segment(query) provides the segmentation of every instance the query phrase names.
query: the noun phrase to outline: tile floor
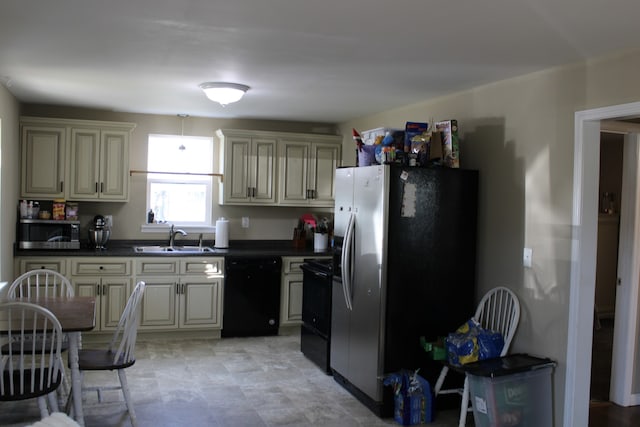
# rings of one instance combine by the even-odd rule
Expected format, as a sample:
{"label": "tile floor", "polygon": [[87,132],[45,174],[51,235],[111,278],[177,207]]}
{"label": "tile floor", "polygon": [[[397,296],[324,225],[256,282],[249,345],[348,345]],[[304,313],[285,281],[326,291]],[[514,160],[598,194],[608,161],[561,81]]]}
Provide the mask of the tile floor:
{"label": "tile floor", "polygon": [[[397,425],[392,419],[380,419],[336,383],[331,376],[326,375],[299,352],[299,338],[294,335],[287,336],[247,338],[228,338],[219,340],[138,338],[137,364],[126,370],[140,426],[188,426],[192,427],[255,426],[374,426]],[[130,425],[119,392],[105,392],[106,403],[98,404],[95,393],[85,395],[86,426],[91,427],[117,427]],[[38,411],[35,402],[4,403],[0,404],[0,425],[15,427],[28,425],[38,420]],[[431,427],[457,426],[457,411],[442,411]],[[85,379],[87,383],[117,383],[116,373],[88,373]],[[468,424],[473,424],[471,415]]]}

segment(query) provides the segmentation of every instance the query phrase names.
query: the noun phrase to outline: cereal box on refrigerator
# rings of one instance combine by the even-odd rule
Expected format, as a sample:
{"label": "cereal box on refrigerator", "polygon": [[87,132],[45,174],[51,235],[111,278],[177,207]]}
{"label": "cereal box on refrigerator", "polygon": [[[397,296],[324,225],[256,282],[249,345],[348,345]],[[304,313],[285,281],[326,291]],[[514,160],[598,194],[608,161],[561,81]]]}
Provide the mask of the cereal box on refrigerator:
{"label": "cereal box on refrigerator", "polygon": [[440,121],[435,124],[436,131],[441,132],[443,156],[443,165],[453,168],[460,168],[459,159],[459,141],[457,120],[446,120],[444,121]]}

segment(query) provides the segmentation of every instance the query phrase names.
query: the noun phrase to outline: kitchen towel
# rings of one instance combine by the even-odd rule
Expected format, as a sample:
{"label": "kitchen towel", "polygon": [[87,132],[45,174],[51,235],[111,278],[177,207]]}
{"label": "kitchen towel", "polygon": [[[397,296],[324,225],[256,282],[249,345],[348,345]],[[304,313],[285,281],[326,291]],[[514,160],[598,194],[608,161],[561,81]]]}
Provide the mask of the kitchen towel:
{"label": "kitchen towel", "polygon": [[229,245],[229,221],[223,217],[220,217],[216,222],[215,242],[214,245],[215,248],[227,248]]}

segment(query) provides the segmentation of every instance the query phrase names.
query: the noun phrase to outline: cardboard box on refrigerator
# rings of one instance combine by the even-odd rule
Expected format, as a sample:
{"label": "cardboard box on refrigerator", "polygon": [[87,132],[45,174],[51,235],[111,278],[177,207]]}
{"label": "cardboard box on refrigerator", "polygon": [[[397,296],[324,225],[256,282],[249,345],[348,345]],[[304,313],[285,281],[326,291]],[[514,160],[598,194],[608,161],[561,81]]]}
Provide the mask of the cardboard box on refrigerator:
{"label": "cardboard box on refrigerator", "polygon": [[443,165],[452,168],[460,168],[459,157],[459,141],[457,120],[446,120],[442,121],[436,122],[435,127],[436,131],[440,134],[442,141],[442,155]]}

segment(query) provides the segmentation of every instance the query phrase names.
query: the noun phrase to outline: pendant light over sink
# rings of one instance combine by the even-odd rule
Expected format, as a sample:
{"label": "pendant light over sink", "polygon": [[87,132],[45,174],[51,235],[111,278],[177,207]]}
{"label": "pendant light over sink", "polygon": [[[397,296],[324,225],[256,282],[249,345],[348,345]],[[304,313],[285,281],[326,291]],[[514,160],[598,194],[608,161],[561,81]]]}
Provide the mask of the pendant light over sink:
{"label": "pendant light over sink", "polygon": [[239,101],[249,88],[249,86],[235,83],[221,82],[206,82],[199,85],[209,99],[222,105],[222,106]]}

